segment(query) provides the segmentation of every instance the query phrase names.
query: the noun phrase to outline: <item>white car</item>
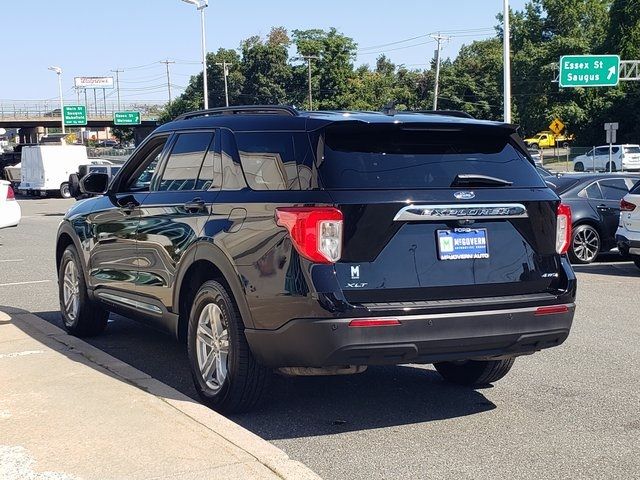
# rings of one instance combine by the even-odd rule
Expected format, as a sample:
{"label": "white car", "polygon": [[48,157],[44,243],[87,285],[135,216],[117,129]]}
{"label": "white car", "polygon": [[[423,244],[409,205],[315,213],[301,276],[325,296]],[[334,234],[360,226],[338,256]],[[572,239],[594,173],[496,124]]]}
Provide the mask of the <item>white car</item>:
{"label": "white car", "polygon": [[21,209],[18,203],[15,199],[13,190],[9,182],[4,180],[0,180],[0,229],[8,227],[14,227],[19,224],[21,217]]}
{"label": "white car", "polygon": [[616,234],[616,243],[621,254],[631,256],[635,264],[640,268],[640,182],[638,182],[622,200],[620,205],[621,211],[619,225]]}
{"label": "white car", "polygon": [[596,170],[594,171],[636,171],[640,170],[640,145],[636,144],[625,144],[623,145],[612,145],[611,150],[611,161],[610,158],[609,145],[600,146],[596,147],[585,154],[577,156],[573,161],[573,170],[579,172]]}

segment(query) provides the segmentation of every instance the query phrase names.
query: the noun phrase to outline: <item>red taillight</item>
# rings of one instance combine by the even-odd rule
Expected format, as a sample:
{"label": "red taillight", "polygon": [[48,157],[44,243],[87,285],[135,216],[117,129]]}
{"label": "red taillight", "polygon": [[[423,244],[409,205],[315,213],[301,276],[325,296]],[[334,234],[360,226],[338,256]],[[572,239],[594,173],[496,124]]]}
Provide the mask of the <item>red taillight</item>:
{"label": "red taillight", "polygon": [[565,204],[560,204],[557,209],[557,220],[556,243],[556,251],[560,254],[566,254],[571,243],[572,229],[571,207]]}
{"label": "red taillight", "polygon": [[556,314],[566,313],[570,310],[567,305],[556,305],[554,306],[540,307],[536,309],[535,314],[536,316],[540,316]]}
{"label": "red taillight", "polygon": [[636,205],[623,199],[622,199],[620,203],[620,207],[621,211],[634,211],[636,207]]}
{"label": "red taillight", "polygon": [[400,325],[400,321],[396,319],[356,319],[358,320],[353,320],[349,323],[349,327],[357,327],[364,328],[371,327],[392,326],[396,326]]}
{"label": "red taillight", "polygon": [[6,200],[15,200],[15,197],[14,192],[11,186],[9,185],[8,187]]}
{"label": "red taillight", "polygon": [[321,263],[335,263],[340,259],[342,246],[342,239],[343,219],[342,212],[336,208],[326,207],[289,207],[276,209],[276,223],[280,226],[287,228],[294,245],[300,255],[314,262]]}

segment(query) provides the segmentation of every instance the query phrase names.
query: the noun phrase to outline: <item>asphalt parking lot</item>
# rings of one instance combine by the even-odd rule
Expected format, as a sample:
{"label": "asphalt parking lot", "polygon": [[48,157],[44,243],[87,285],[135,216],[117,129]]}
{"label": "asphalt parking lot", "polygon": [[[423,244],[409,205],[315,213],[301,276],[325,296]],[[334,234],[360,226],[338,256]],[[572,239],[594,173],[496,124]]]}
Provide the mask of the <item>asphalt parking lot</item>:
{"label": "asphalt parking lot", "polygon": [[[486,479],[503,478],[585,478],[640,478],[640,317],[638,307],[640,269],[611,255],[592,265],[575,267],[579,278],[578,310],[571,336],[563,346],[532,356],[519,358],[510,374],[493,387],[474,391],[444,383],[431,367],[409,365],[392,368],[372,368],[358,376],[290,379],[276,377],[266,402],[255,412],[230,418],[271,442],[327,479],[418,478]],[[24,218],[18,228],[0,231],[0,305],[24,309],[60,326],[53,250],[57,225],[73,200],[51,199],[25,199],[20,201]],[[121,317],[113,316],[107,332],[89,343],[191,396],[195,396],[183,351],[170,337]]]}

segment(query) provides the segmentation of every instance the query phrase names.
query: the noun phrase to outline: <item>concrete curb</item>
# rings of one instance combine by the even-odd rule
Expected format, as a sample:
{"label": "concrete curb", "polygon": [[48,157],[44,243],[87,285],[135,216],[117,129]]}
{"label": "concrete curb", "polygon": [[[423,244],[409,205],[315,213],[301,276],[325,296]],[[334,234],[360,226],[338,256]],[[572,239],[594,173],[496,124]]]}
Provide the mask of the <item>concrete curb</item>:
{"label": "concrete curb", "polygon": [[[113,375],[155,396],[190,418],[247,453],[285,480],[317,480],[321,478],[303,464],[290,458],[285,452],[253,433],[214,411],[161,382],[76,337],[70,336],[63,330],[28,312],[17,309],[3,307],[4,312],[10,316],[13,322],[21,323],[55,341],[108,371]],[[4,320],[2,311],[0,311],[0,320]]]}

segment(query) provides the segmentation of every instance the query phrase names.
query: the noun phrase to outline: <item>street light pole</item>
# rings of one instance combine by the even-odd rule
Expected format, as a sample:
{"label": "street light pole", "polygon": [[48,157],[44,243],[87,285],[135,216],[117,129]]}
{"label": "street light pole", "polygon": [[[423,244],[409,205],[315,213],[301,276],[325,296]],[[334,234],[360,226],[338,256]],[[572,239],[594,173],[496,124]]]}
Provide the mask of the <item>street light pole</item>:
{"label": "street light pole", "polygon": [[62,85],[61,77],[62,71],[61,67],[54,66],[50,66],[48,69],[55,72],[58,77],[58,86],[59,92],[60,108],[61,120],[62,134],[66,134],[65,126],[64,121],[64,103]]}
{"label": "street light pole", "polygon": [[201,34],[202,56],[203,71],[204,109],[208,109],[209,102],[208,101],[208,89],[207,74],[206,51],[205,26],[205,15],[204,10],[208,5],[208,0],[182,0],[183,2],[191,4],[196,6],[197,10],[199,10],[201,15]]}
{"label": "street light pole", "polygon": [[504,73],[503,86],[504,90],[503,94],[504,112],[504,123],[511,123],[511,76],[510,53],[510,20],[509,16],[510,12],[509,5],[509,0],[503,0],[503,20],[504,24],[503,39],[503,67]]}

